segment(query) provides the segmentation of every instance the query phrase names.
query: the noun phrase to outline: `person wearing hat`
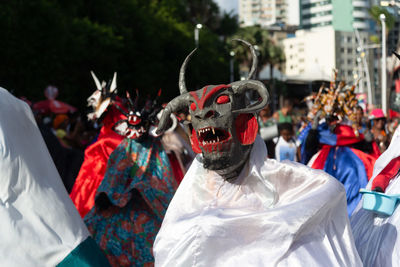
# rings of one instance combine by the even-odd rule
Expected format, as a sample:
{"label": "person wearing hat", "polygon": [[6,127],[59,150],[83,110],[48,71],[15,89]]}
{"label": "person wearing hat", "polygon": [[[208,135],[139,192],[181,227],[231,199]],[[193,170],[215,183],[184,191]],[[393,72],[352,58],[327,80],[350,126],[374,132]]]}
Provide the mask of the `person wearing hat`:
{"label": "person wearing hat", "polygon": [[379,147],[380,151],[384,152],[388,146],[388,143],[389,139],[385,129],[386,119],[386,118],[382,109],[373,109],[369,117],[371,126],[371,132],[375,141]]}

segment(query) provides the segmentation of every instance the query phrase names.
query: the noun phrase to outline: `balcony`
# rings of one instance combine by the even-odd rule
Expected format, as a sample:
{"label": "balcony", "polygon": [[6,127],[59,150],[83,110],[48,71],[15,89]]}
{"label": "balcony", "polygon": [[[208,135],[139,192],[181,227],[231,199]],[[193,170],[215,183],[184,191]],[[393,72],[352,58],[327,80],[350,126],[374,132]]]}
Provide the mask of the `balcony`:
{"label": "balcony", "polygon": [[370,5],[368,0],[353,0],[353,6],[356,7],[363,7],[370,8]]}

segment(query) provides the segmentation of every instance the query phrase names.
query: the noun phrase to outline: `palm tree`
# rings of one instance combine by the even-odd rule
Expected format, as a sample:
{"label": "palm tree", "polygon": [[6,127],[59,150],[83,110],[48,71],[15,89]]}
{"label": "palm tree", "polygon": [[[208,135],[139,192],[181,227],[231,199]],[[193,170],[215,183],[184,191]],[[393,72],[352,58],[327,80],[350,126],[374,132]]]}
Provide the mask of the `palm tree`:
{"label": "palm tree", "polygon": [[[270,52],[272,43],[269,35],[267,31],[262,29],[260,26],[252,26],[240,28],[234,38],[242,39],[247,41],[254,45],[258,53],[258,63],[256,75],[256,79],[260,78],[259,77],[259,73],[263,67],[270,63]],[[235,54],[243,67],[242,69],[251,64],[252,59],[250,51],[244,46],[239,45],[234,47]]]}
{"label": "palm tree", "polygon": [[[271,92],[274,96],[276,93],[275,86],[275,82],[273,78],[273,71],[276,66],[285,62],[285,56],[283,50],[280,46],[277,46],[271,38],[267,30],[264,29],[259,26],[252,26],[240,28],[234,38],[237,38],[245,40],[253,44],[258,52],[258,63],[256,75],[256,79],[259,79],[259,75],[261,71],[266,65],[270,64],[270,80]],[[246,47],[242,46],[235,46],[234,51],[243,68],[250,66],[251,62],[251,55],[249,51]],[[273,103],[273,108],[275,108],[276,104],[277,103]],[[273,96],[273,102],[275,98]]]}

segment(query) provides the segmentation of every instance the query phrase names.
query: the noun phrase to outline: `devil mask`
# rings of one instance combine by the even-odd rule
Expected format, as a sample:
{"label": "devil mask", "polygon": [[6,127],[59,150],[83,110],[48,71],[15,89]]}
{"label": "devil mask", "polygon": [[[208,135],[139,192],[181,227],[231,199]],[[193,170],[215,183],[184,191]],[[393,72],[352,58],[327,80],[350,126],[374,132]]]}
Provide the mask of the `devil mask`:
{"label": "devil mask", "polygon": [[127,118],[117,121],[113,127],[113,130],[118,134],[137,141],[141,141],[149,134],[149,130],[152,125],[156,125],[157,121],[157,115],[160,111],[161,107],[158,103],[158,99],[161,93],[161,89],[158,93],[157,96],[154,100],[148,100],[142,108],[139,108],[138,101],[139,97],[137,89],[135,101],[132,100],[128,91],[126,93],[126,99],[125,103],[127,103],[127,112],[117,104],[114,106]]}
{"label": "devil mask", "polygon": [[117,89],[116,78],[116,72],[113,78],[107,85],[104,80],[101,84],[95,75],[91,70],[91,74],[95,82],[96,86],[96,90],[87,100],[88,106],[93,108],[93,112],[88,114],[88,120],[94,120],[99,119],[107,108],[110,103],[112,99],[117,93],[116,87]]}
{"label": "devil mask", "polygon": [[255,50],[251,44],[243,40],[235,39],[244,43],[250,48],[253,59],[252,67],[247,80],[237,81],[227,85],[212,85],[206,86],[199,90],[188,92],[185,83],[185,72],[187,64],[196,49],[190,53],[184,62],[181,68],[179,80],[180,95],[169,102],[165,109],[161,118],[157,132],[160,133],[164,131],[166,127],[171,113],[176,112],[188,106],[191,117],[191,122],[193,127],[191,137],[192,146],[195,153],[203,153],[203,162],[204,168],[214,170],[226,179],[233,178],[237,176],[248,159],[251,148],[255,140],[258,130],[258,126],[255,113],[264,108],[267,103],[269,98],[267,90],[263,83],[255,80],[248,80],[255,74],[257,63],[257,58]]}

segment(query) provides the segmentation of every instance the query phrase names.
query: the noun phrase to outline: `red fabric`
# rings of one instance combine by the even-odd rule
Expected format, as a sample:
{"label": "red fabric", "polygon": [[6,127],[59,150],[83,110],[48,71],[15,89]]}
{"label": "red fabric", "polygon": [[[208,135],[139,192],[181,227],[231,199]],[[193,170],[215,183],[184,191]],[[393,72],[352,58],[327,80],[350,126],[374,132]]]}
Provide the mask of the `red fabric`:
{"label": "red fabric", "polygon": [[376,142],[372,142],[372,149],[373,149],[371,153],[368,153],[372,156],[377,159],[381,154],[381,152],[379,148],[379,147]]}
{"label": "red fabric", "polygon": [[358,137],[355,136],[354,130],[351,126],[345,125],[338,125],[335,129],[335,133],[337,136],[337,140],[336,145],[339,146],[345,146],[359,142],[363,140],[364,138],[364,136],[362,134]]}
{"label": "red fabric", "polygon": [[253,114],[241,114],[235,119],[235,123],[236,133],[239,140],[242,145],[248,145],[253,144],[257,135],[258,131],[258,124],[257,120]]}
{"label": "red fabric", "polygon": [[372,183],[372,190],[373,190],[377,187],[379,187],[385,191],[390,181],[396,174],[399,171],[400,167],[400,156],[396,158],[392,159],[389,163],[374,179]]}
{"label": "red fabric", "polygon": [[77,178],[70,194],[72,200],[79,212],[82,218],[87,214],[94,205],[96,191],[103,179],[106,169],[109,156],[124,138],[113,131],[111,128],[118,120],[126,118],[112,105],[107,113],[103,122],[103,126],[100,131],[97,141],[88,147],[85,151],[85,157]]}
{"label": "red fabric", "polygon": [[357,149],[355,149],[351,148],[352,152],[358,156],[362,161],[364,165],[367,175],[368,180],[370,180],[372,176],[373,172],[373,168],[376,160],[377,160],[378,156],[375,156],[367,154]]}
{"label": "red fabric", "polygon": [[389,111],[389,116],[392,120],[392,118],[396,118],[400,117],[400,113],[397,112],[391,109]]}
{"label": "red fabric", "polygon": [[395,80],[395,91],[396,93],[400,93],[400,79],[396,79],[398,80]]}
{"label": "red fabric", "polygon": [[169,153],[167,154],[170,162],[175,179],[176,180],[178,185],[180,184],[184,176],[184,175],[183,171],[175,154],[173,153]]}
{"label": "red fabric", "polygon": [[314,161],[311,167],[311,168],[316,169],[324,169],[324,166],[327,158],[329,154],[329,152],[332,147],[332,146],[327,145],[323,145],[320,151],[318,156],[317,157]]}
{"label": "red fabric", "polygon": [[[357,138],[355,134],[353,128],[347,125],[338,125],[335,129],[335,133],[337,137],[337,146],[347,146],[361,141],[365,138],[362,134]],[[375,142],[372,143],[373,150],[369,155],[359,150],[355,149],[351,149],[362,161],[365,167],[367,174],[369,180],[372,175],[373,170],[373,166],[376,160],[380,155],[379,149]],[[323,145],[319,154],[313,163],[312,168],[317,169],[323,169],[330,150],[331,146],[327,145]]]}
{"label": "red fabric", "polygon": [[40,111],[42,113],[48,113],[65,114],[69,112],[74,112],[78,109],[66,103],[56,100],[52,99],[48,99],[36,103],[33,105],[33,109],[36,110]]}

